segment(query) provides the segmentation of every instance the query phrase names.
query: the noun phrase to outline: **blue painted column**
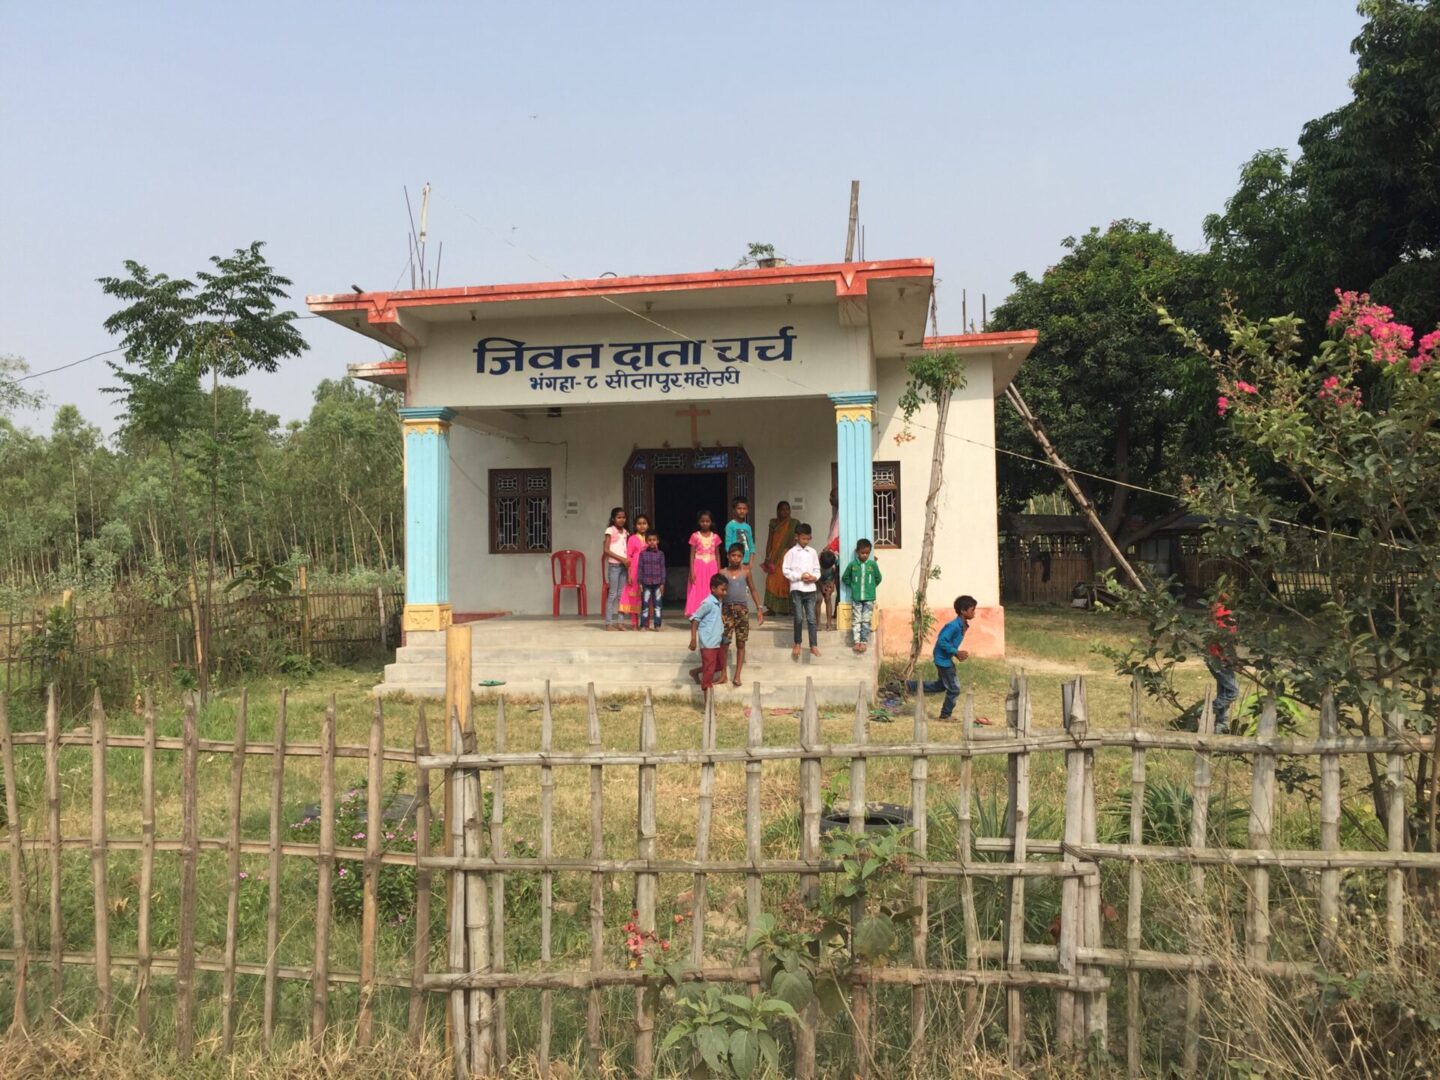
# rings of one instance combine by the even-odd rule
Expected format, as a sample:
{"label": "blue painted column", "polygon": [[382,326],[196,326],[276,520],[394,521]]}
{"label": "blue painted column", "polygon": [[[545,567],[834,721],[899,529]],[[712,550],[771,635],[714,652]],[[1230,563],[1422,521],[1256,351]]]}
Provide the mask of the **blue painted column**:
{"label": "blue painted column", "polygon": [[[877,395],[873,392],[852,392],[829,395],[835,407],[837,434],[837,465],[840,562],[842,570],[853,555],[856,542],[863,537],[873,539],[873,428]],[[848,588],[842,584],[836,624],[842,631],[852,627],[852,607]]]}
{"label": "blue painted column", "polygon": [[449,483],[449,430],[455,412],[445,407],[402,407],[400,411],[404,434],[405,550],[406,599],[402,624],[405,631],[442,630],[450,625],[448,542]]}

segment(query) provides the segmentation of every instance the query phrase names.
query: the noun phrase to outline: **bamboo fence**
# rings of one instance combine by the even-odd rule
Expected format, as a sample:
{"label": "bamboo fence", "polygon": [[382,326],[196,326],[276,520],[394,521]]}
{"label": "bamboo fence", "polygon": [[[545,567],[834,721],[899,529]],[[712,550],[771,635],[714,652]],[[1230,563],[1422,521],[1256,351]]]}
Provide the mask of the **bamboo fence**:
{"label": "bamboo fence", "polygon": [[[1317,738],[1277,734],[1274,703],[1265,703],[1254,735],[1216,735],[1208,700],[1197,732],[1145,730],[1137,690],[1126,728],[1092,727],[1083,679],[1065,684],[1059,730],[1036,730],[1027,680],[1013,677],[1002,731],[973,730],[970,699],[954,742],[932,739],[921,693],[906,742],[871,742],[862,687],[847,742],[825,742],[812,688],[798,717],[766,711],[755,686],[742,745],[720,745],[714,702],[707,698],[696,748],[657,750],[655,705],[646,694],[632,750],[607,748],[593,685],[587,697],[584,747],[556,749],[551,696],[541,699],[539,750],[510,750],[504,702],[497,703],[491,749],[480,750],[472,708],[455,707],[446,719],[447,750],[432,749],[421,709],[411,747],[385,747],[386,717],[377,701],[366,745],[337,746],[333,699],[317,745],[287,741],[284,695],[270,744],[247,739],[248,701],[242,697],[232,740],[201,740],[193,702],[186,709],[181,738],[158,738],[148,701],[142,737],[111,734],[97,693],[86,733],[61,733],[52,695],[44,732],[11,732],[0,697],[0,742],[8,822],[21,821],[17,748],[38,748],[44,759],[43,837],[7,829],[10,897],[46,891],[28,880],[27,851],[46,853],[50,922],[47,954],[23,904],[10,903],[12,947],[0,952],[14,973],[14,1026],[22,1031],[39,1011],[38,970],[49,969],[51,1005],[59,1006],[66,965],[93,971],[96,1023],[110,1031],[127,1004],[142,1035],[150,1033],[154,977],[175,976],[178,1051],[194,1054],[196,972],[222,974],[220,1052],[229,1053],[243,1025],[237,978],[259,980],[264,1045],[275,1040],[279,984],[309,983],[309,1037],[322,1040],[335,1017],[331,988],[357,987],[354,1036],[363,1045],[374,1038],[376,992],[385,987],[408,993],[407,1029],[417,1043],[431,1027],[427,1000],[442,1006],[458,1077],[494,1075],[531,1054],[547,1076],[556,1054],[555,996],[574,994],[586,1017],[579,1043],[593,1067],[618,1049],[604,1044],[606,988],[633,988],[632,1070],[647,1077],[656,1067],[656,979],[607,946],[622,918],[606,911],[616,876],[629,879],[636,924],[655,929],[660,875],[690,875],[693,900],[687,979],[760,988],[757,958],[740,950],[728,962],[716,962],[707,899],[726,879],[742,880],[747,932],[760,925],[766,877],[793,878],[801,896],[816,899],[824,876],[843,872],[822,841],[822,770],[827,763],[849,770],[849,830],[864,831],[871,761],[907,760],[917,856],[904,867],[916,909],[908,953],[889,966],[850,965],[852,1068],[857,1077],[883,1075],[874,1033],[880,988],[908,988],[910,1054],[925,1052],[935,988],[963,988],[967,1037],[977,1036],[981,989],[1000,993],[1008,1056],[1023,1067],[1038,1003],[1051,1002],[1055,1040],[1062,1051],[1108,1053],[1112,978],[1124,973],[1125,1066],[1139,1076],[1146,1015],[1141,973],[1167,972],[1185,985],[1184,1060],[1187,1074],[1200,1068],[1202,975],[1228,959],[1209,954],[1200,922],[1211,870],[1239,871],[1246,881],[1243,965],[1277,979],[1323,978],[1325,954],[1340,919],[1341,874],[1358,870],[1384,872],[1386,949],[1396,959],[1404,947],[1406,871],[1440,870],[1440,854],[1405,850],[1406,755],[1434,753],[1436,737],[1406,731],[1400,715],[1388,717],[1381,737],[1340,737],[1333,700],[1323,704]],[[1385,850],[1342,850],[1338,825],[1342,756],[1380,754],[1389,795]],[[1188,846],[1145,843],[1143,809],[1148,754],[1156,749],[1189,753],[1195,759]],[[1273,956],[1270,891],[1272,873],[1317,870],[1325,936],[1313,961]],[[1322,795],[1319,851],[1274,850],[1276,763],[1279,756],[1319,757]],[[1143,949],[1145,866],[1187,866],[1195,913],[1185,951]],[[381,867],[393,863],[416,870],[415,945],[407,972],[381,972],[377,963],[377,882]],[[306,859],[316,866],[315,954],[309,966],[279,964],[280,864],[284,859]],[[760,794],[765,767],[798,761],[798,858],[765,854]],[[1216,758],[1250,762],[1246,848],[1218,846],[1207,821]],[[105,890],[111,854],[140,851],[139,945],[133,956],[111,951]],[[331,968],[333,867],[343,859],[364,866],[359,968]],[[657,776],[662,769],[689,770],[697,793],[693,857],[661,856]],[[239,858],[265,854],[269,864],[264,963],[242,963],[236,913]],[[319,759],[321,832],[315,844],[281,840],[286,760]],[[95,897],[92,950],[68,951],[61,895],[61,853],[88,849]],[[195,948],[198,856],[210,850],[227,854],[225,941],[219,957]],[[1098,838],[1095,755],[1112,749],[1130,756],[1131,801],[1126,842]],[[588,955],[554,959],[555,875],[589,877]],[[583,855],[554,854],[556,770],[588,776],[589,846]],[[414,773],[417,850],[412,853],[380,850],[386,765]],[[152,948],[149,884],[159,854],[178,854],[181,868],[178,947],[169,953]],[[1030,836],[1031,770],[1036,753],[1060,756],[1065,777],[1062,839]],[[139,837],[111,836],[106,760],[139,750],[143,758]],[[744,768],[743,858],[711,854],[717,766]],[[336,764],[346,758],[366,762],[365,848],[336,843]],[[89,747],[90,835],[62,835],[60,748]],[[958,763],[957,828],[954,856],[927,850],[932,764]],[[200,836],[197,763],[200,753],[231,755],[226,836]],[[507,848],[506,787],[524,769],[539,777],[539,845],[534,855]],[[1005,758],[1007,806],[1000,837],[974,835],[974,762],[983,757]],[[539,882],[539,959],[516,963],[505,949],[517,917],[506,908],[506,884],[521,877]],[[959,888],[964,966],[945,966],[931,945],[930,884],[950,880]],[[606,849],[607,782],[618,768],[637,782],[633,855]],[[180,759],[182,815],[179,839],[157,837],[154,800],[158,753]],[[270,758],[268,840],[241,838],[246,760]],[[1027,883],[1042,878],[1059,883],[1060,914],[1053,943],[1026,939]],[[1106,945],[1101,884],[1106,864],[1127,868],[1123,945]],[[819,1016],[809,1007],[792,1036],[794,1076],[817,1075]],[[976,881],[1003,889],[998,937],[987,936],[977,915]],[[506,998],[517,992],[539,992],[538,1025],[511,1023]],[[448,850],[434,853],[429,843],[432,792],[443,792]],[[133,1002],[120,1002],[111,978],[117,968],[134,968]],[[430,970],[432,936],[440,931],[444,970]],[[792,739],[776,737],[781,719],[798,724]],[[433,921],[438,888],[445,917]]]}

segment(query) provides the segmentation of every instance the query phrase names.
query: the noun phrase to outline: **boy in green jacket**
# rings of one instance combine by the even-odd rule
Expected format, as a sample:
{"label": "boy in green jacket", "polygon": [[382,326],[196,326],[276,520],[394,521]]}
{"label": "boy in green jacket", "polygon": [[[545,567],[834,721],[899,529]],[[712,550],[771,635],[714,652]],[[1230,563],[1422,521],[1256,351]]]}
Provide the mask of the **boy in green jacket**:
{"label": "boy in green jacket", "polygon": [[854,559],[846,566],[841,580],[849,589],[852,606],[854,631],[854,651],[861,654],[867,650],[877,589],[882,577],[877,561],[872,558],[872,545],[870,539],[861,539],[857,542]]}

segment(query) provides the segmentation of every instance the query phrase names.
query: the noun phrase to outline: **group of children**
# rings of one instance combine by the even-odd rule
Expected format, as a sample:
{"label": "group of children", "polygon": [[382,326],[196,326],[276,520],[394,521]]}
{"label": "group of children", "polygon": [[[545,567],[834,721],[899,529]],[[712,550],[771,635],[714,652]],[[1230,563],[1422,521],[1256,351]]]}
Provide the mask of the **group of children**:
{"label": "group of children", "polygon": [[[689,541],[689,569],[685,614],[691,625],[691,651],[699,651],[702,665],[691,673],[705,690],[726,679],[728,648],[733,642],[737,653],[729,681],[740,687],[752,605],[760,626],[767,615],[793,614],[793,658],[799,660],[806,635],[811,655],[820,657],[817,634],[820,604],[825,606],[830,630],[835,626],[836,595],[841,582],[850,589],[854,616],[854,652],[862,653],[868,650],[876,593],[882,577],[869,539],[858,540],[852,561],[840,572],[836,540],[821,553],[811,547],[812,531],[808,524],[790,522],[789,503],[781,502],[771,526],[763,568],[766,574],[765,601],[762,605],[750,572],[756,546],[746,498],[736,498],[722,537],[715,532],[711,512],[702,511]],[[636,512],[632,533],[623,507],[615,507],[605,532],[601,558],[608,592],[604,612],[605,630],[660,629],[667,564],[657,536],[645,514]],[[777,549],[777,535],[787,541],[783,550]],[[723,544],[725,564],[719,563]]]}

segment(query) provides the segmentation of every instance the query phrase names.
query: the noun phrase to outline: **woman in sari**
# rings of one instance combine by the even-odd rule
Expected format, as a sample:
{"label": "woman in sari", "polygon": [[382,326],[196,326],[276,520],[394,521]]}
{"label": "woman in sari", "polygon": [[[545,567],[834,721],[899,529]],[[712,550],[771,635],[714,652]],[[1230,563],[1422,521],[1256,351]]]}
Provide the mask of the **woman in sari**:
{"label": "woman in sari", "polygon": [[637,511],[633,518],[634,528],[627,542],[627,553],[630,560],[626,583],[619,602],[619,612],[629,617],[628,621],[634,626],[638,627],[641,591],[638,581],[638,553],[646,547],[645,535],[649,530],[649,523],[647,515]]}
{"label": "woman in sari", "polygon": [[761,566],[766,575],[764,604],[767,611],[773,615],[791,614],[790,584],[783,574],[783,563],[786,552],[793,546],[797,524],[792,518],[789,502],[781,500],[777,505],[776,517],[770,520],[766,548],[766,557]]}

